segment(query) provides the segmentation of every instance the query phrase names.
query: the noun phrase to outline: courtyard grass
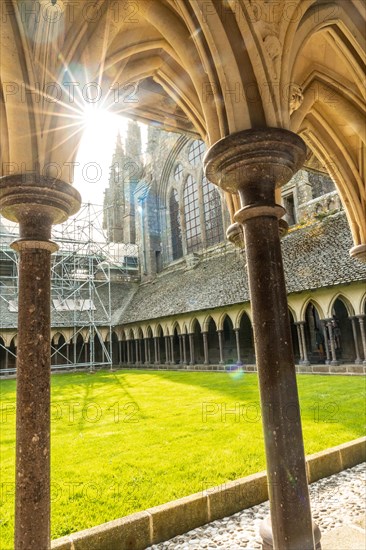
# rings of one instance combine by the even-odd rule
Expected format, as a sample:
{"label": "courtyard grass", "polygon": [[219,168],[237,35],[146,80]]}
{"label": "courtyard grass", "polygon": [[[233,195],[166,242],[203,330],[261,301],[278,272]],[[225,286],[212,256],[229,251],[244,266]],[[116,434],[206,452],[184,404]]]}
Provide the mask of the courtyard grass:
{"label": "courtyard grass", "polygon": [[[265,469],[261,416],[256,374],[230,375],[225,373],[126,371],[109,372],[101,371],[94,374],[74,373],[52,376],[52,539],[80,530]],[[306,453],[310,454],[361,436],[365,434],[365,377],[320,376],[300,375],[298,379]],[[1,393],[1,442],[0,549],[12,549],[14,500],[15,380],[0,381]]]}

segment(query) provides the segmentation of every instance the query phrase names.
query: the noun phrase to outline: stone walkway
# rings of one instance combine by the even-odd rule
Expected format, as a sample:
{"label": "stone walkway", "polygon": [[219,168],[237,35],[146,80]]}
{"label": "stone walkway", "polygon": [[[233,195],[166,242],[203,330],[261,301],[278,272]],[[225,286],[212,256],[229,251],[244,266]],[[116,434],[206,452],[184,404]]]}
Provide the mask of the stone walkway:
{"label": "stone walkway", "polygon": [[[322,535],[323,550],[365,550],[366,546],[365,531],[366,483],[366,463],[364,463],[314,483],[310,487],[310,494],[314,521],[319,525]],[[193,550],[208,549],[237,550],[241,549],[252,550],[260,550],[261,546],[259,534],[259,526],[261,522],[269,513],[269,506],[268,501],[229,517],[218,520],[162,543],[149,547],[150,550]]]}

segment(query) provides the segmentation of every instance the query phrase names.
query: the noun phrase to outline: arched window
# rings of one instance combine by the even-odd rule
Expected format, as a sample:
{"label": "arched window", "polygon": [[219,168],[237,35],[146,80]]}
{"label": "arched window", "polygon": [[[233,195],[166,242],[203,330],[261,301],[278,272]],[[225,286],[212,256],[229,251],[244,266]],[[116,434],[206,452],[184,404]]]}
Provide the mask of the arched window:
{"label": "arched window", "polygon": [[169,201],[170,217],[171,228],[172,248],[172,253],[173,261],[183,256],[182,237],[180,221],[178,192],[174,188],[171,192]]}
{"label": "arched window", "polygon": [[200,248],[201,244],[201,231],[200,214],[198,190],[196,180],[190,175],[189,175],[186,182],[184,190],[184,211],[186,231],[186,238],[187,252],[190,253]]}
{"label": "arched window", "polygon": [[189,163],[193,166],[196,166],[203,163],[202,162],[203,156],[205,151],[205,147],[203,142],[199,140],[195,140],[191,145],[189,149],[188,156]]}
{"label": "arched window", "polygon": [[181,163],[178,163],[175,167],[174,173],[174,177],[177,182],[180,182],[182,178],[183,172],[183,167]]}
{"label": "arched window", "polygon": [[211,246],[222,241],[224,238],[223,224],[220,195],[218,191],[212,183],[208,181],[204,175],[202,182],[203,203],[206,238],[206,246]]}

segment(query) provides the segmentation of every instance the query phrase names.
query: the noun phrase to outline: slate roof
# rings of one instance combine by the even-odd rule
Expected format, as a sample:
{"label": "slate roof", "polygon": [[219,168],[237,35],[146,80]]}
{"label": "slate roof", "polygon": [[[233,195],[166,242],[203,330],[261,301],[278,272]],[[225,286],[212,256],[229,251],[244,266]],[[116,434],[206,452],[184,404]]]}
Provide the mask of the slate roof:
{"label": "slate roof", "polygon": [[[188,268],[184,262],[161,273],[149,283],[123,282],[111,283],[112,319],[112,326],[196,311],[245,302],[249,300],[248,282],[245,266],[245,256],[234,250],[230,252],[223,250],[222,254],[202,259],[195,267]],[[346,216],[341,212],[312,225],[293,232],[282,240],[283,255],[288,293],[366,280],[366,265],[349,257],[349,250],[353,244]],[[6,303],[2,298],[10,290],[0,286],[0,328],[16,327],[18,313],[9,311]],[[74,312],[52,312],[52,326],[72,326],[74,322]],[[102,324],[105,317],[101,304],[95,299],[96,308],[95,317]],[[80,323],[87,321],[88,315],[84,312],[77,312],[76,316]],[[100,299],[107,298],[108,286],[99,289]],[[15,295],[11,296],[7,295],[6,299],[16,299]]]}
{"label": "slate roof", "polygon": [[[202,261],[194,268],[189,270],[181,269],[161,274],[154,281],[140,286],[127,307],[122,313],[119,321],[124,324],[188,312],[245,302],[249,300],[248,282],[245,266],[245,257],[234,251],[225,255]],[[310,226],[294,231],[282,240],[284,264],[288,293],[366,280],[366,265],[350,258],[349,251],[353,244],[345,214],[338,213]]]}

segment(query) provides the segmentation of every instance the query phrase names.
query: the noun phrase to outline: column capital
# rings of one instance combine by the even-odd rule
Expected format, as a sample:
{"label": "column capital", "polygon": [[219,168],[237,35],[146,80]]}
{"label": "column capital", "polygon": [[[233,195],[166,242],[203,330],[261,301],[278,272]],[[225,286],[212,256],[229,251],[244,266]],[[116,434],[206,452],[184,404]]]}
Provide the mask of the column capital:
{"label": "column capital", "polygon": [[54,178],[32,174],[15,174],[8,176],[0,177],[0,212],[6,218],[20,224],[20,241],[30,240],[35,241],[44,241],[49,239],[52,225],[64,222],[71,215],[76,213],[80,209],[81,199],[79,192],[68,183]]}
{"label": "column capital", "polygon": [[[243,200],[242,191],[254,187],[258,190],[259,186],[278,188],[288,182],[291,178],[302,166],[306,155],[306,147],[301,137],[287,130],[280,128],[265,128],[263,129],[251,129],[233,133],[215,143],[207,152],[204,158],[205,173],[208,179],[229,193],[238,193]],[[263,201],[264,206],[268,201]]]}

